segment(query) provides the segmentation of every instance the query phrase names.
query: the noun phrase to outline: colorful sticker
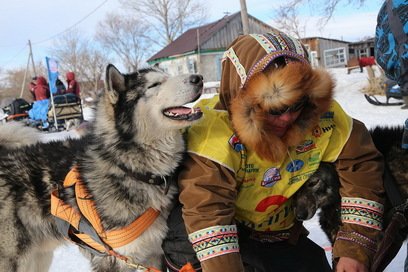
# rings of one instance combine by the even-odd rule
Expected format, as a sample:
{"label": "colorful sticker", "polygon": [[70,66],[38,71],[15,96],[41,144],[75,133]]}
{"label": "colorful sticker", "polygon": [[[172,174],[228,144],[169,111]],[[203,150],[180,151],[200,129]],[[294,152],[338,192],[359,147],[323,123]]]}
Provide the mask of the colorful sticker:
{"label": "colorful sticker", "polygon": [[235,151],[239,152],[243,150],[244,148],[243,144],[241,144],[239,139],[234,133],[229,140],[230,141],[228,141],[231,146]]}
{"label": "colorful sticker", "polygon": [[312,134],[314,137],[318,138],[322,135],[322,131],[320,127],[318,126],[317,126],[313,129]]}
{"label": "colorful sticker", "polygon": [[334,119],[334,112],[332,111],[328,111],[330,112],[326,112],[319,118],[322,119]]}
{"label": "colorful sticker", "polygon": [[304,166],[304,161],[297,159],[296,160],[289,162],[287,166],[286,165],[286,170],[291,173],[298,171]]}
{"label": "colorful sticker", "polygon": [[271,168],[266,171],[263,177],[263,179],[261,183],[261,186],[266,187],[272,187],[277,181],[281,180],[281,177],[279,169],[274,167],[275,168]]}
{"label": "colorful sticker", "polygon": [[311,140],[307,140],[302,144],[297,146],[296,148],[296,152],[297,154],[304,153],[311,150],[316,148],[316,147],[315,143]]}

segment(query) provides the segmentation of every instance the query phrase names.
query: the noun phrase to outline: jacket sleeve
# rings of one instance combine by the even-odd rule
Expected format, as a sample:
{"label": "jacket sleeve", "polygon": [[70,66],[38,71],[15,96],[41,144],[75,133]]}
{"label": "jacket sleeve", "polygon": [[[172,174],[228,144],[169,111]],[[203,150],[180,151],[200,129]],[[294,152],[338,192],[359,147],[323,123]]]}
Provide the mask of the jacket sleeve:
{"label": "jacket sleeve", "polygon": [[370,135],[365,126],[357,120],[353,120],[353,128],[351,134],[336,163],[336,167],[340,180],[340,193],[342,198],[341,211],[343,224],[340,229],[337,235],[333,250],[333,255],[335,259],[342,257],[349,257],[359,261],[370,267],[376,247],[381,229],[383,211],[383,207],[385,200],[385,194],[382,180],[384,165],[383,158],[380,152],[375,148]]}
{"label": "jacket sleeve", "polygon": [[[215,272],[234,271],[243,271],[243,267],[239,251],[236,227],[233,221],[235,209],[235,201],[237,193],[236,186],[236,182],[232,173],[228,170],[212,161],[190,153],[182,171],[179,176],[180,197],[180,201],[183,205],[183,217],[189,237],[200,261],[204,272],[207,271]],[[225,243],[220,250],[219,243],[216,245],[211,244],[211,238],[217,238],[217,241],[225,240]],[[200,239],[200,237],[205,237],[208,239]]]}

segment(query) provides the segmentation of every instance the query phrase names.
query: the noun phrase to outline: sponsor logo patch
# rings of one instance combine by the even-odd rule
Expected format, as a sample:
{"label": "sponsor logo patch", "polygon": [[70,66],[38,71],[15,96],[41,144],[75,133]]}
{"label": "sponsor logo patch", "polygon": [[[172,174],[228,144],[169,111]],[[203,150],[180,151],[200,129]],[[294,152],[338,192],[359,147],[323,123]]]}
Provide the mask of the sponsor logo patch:
{"label": "sponsor logo patch", "polygon": [[312,134],[314,137],[318,138],[322,135],[322,131],[320,127],[318,126],[317,126],[313,129]]}
{"label": "sponsor logo patch", "polygon": [[326,112],[319,118],[322,119],[333,119],[334,117],[334,112],[332,111],[328,111],[330,112]]}
{"label": "sponsor logo patch", "polygon": [[228,141],[230,145],[235,151],[239,152],[243,150],[244,148],[243,144],[241,144],[239,139],[234,133],[229,140],[230,141]]}
{"label": "sponsor logo patch", "polygon": [[315,143],[311,140],[306,140],[302,145],[298,145],[296,148],[296,152],[297,154],[304,153],[313,149],[317,147],[316,146]]}
{"label": "sponsor logo patch", "polygon": [[261,186],[266,187],[272,187],[277,181],[281,180],[281,177],[280,172],[278,168],[269,168],[265,173],[263,177],[263,179],[261,183]]}
{"label": "sponsor logo patch", "polygon": [[297,159],[296,160],[289,162],[287,166],[286,165],[286,169],[287,171],[292,173],[300,170],[304,165],[304,161]]}

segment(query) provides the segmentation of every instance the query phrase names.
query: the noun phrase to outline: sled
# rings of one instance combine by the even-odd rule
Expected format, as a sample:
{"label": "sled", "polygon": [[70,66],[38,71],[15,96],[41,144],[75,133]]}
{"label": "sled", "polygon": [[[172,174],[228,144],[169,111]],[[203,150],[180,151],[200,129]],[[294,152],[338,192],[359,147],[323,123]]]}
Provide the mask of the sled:
{"label": "sled", "polygon": [[48,114],[48,121],[52,130],[69,130],[73,126],[77,126],[84,120],[83,115],[82,105],[80,100],[73,94],[66,94],[62,95],[58,95],[54,96],[54,107],[50,107]]}
{"label": "sled", "polygon": [[403,102],[389,102],[389,98],[387,98],[385,102],[382,102],[377,99],[374,95],[370,95],[364,94],[365,97],[368,102],[373,105],[380,106],[400,106],[404,104]]}

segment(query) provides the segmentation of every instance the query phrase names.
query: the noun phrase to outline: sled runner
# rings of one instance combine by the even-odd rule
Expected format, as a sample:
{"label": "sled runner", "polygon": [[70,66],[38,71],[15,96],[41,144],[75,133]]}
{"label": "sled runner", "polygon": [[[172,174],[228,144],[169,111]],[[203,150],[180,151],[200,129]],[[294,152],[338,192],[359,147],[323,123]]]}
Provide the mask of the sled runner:
{"label": "sled runner", "polygon": [[405,104],[402,102],[389,102],[390,98],[396,99],[398,100],[402,100],[402,94],[399,86],[396,81],[388,79],[386,79],[384,83],[384,87],[385,91],[386,101],[384,102],[379,101],[374,95],[369,95],[365,94],[365,97],[367,101],[371,104],[379,106],[399,106]]}
{"label": "sled runner", "polygon": [[387,96],[386,102],[382,102],[377,99],[374,95],[370,95],[364,94],[365,97],[367,101],[371,104],[378,106],[400,106],[404,104],[403,102],[389,102],[389,98]]}

